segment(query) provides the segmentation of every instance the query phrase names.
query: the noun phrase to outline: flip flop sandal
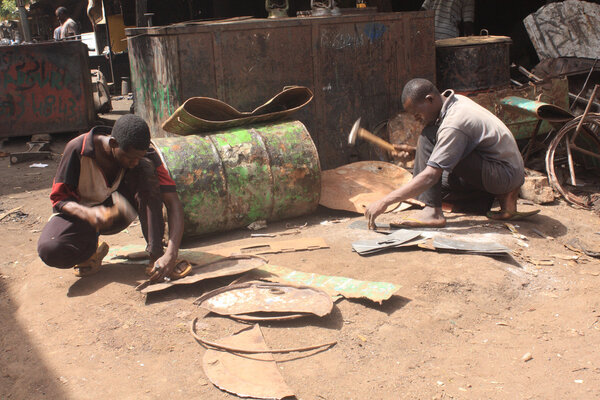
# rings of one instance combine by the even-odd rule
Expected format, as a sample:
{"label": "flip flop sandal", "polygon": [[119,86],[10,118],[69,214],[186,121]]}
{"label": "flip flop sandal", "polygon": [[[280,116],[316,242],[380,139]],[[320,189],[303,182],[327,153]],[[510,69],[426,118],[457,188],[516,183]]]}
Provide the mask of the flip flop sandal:
{"label": "flip flop sandal", "polygon": [[[192,272],[192,265],[188,262],[184,260],[179,260],[171,274],[170,279],[174,280],[182,278],[188,275]],[[148,265],[145,269],[145,274],[149,277],[153,275],[153,265]]]}
{"label": "flip flop sandal", "polygon": [[532,216],[537,214],[542,210],[536,210],[525,212],[521,212],[517,211],[513,213],[512,212],[508,218],[499,218],[495,217],[500,215],[504,212],[500,211],[490,211],[486,214],[487,218],[500,221],[515,221],[524,219]]}
{"label": "flip flop sandal", "polygon": [[177,264],[172,272],[170,277],[172,280],[176,280],[184,277],[188,275],[192,272],[192,266],[189,262],[185,260],[180,260]]}
{"label": "flip flop sandal", "polygon": [[106,242],[102,242],[98,247],[94,255],[87,260],[80,264],[74,265],[74,272],[75,276],[79,277],[83,277],[92,275],[97,273],[100,269],[102,265],[102,261],[104,257],[108,254],[109,248],[108,244]]}
{"label": "flip flop sandal", "polygon": [[404,228],[408,227],[415,228],[442,228],[446,226],[446,222],[433,224],[422,221],[417,219],[410,218],[406,218],[399,221],[394,222],[390,222],[389,225],[392,228]]}

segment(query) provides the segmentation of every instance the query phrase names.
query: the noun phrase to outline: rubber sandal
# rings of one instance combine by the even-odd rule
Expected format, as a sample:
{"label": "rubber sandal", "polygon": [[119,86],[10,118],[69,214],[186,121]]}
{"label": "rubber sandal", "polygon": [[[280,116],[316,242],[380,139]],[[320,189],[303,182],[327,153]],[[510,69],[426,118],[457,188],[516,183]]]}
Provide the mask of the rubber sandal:
{"label": "rubber sandal", "polygon": [[515,221],[524,219],[532,216],[537,214],[542,210],[537,210],[522,212],[517,211],[510,214],[509,218],[498,218],[494,217],[502,214],[502,211],[490,211],[486,214],[487,218],[500,221]]}
{"label": "rubber sandal", "polygon": [[[188,275],[192,272],[193,267],[190,263],[184,260],[179,260],[171,274],[170,279],[174,280],[182,278]],[[149,277],[153,275],[153,265],[148,265],[145,269],[145,274]]]}
{"label": "rubber sandal", "polygon": [[407,228],[405,227],[414,228],[442,228],[446,226],[446,222],[433,224],[428,223],[417,219],[411,218],[406,218],[399,221],[394,222],[390,222],[389,225],[392,228]]}
{"label": "rubber sandal", "polygon": [[102,242],[98,247],[94,255],[93,255],[87,260],[82,263],[78,264],[74,266],[74,272],[75,276],[79,277],[83,277],[88,276],[95,274],[100,270],[102,263],[103,258],[108,254],[109,248],[108,244],[106,242]]}
{"label": "rubber sandal", "polygon": [[192,268],[193,269],[191,264],[185,260],[180,260],[177,264],[171,274],[170,278],[173,280],[179,279],[184,277],[188,275],[192,272]]}

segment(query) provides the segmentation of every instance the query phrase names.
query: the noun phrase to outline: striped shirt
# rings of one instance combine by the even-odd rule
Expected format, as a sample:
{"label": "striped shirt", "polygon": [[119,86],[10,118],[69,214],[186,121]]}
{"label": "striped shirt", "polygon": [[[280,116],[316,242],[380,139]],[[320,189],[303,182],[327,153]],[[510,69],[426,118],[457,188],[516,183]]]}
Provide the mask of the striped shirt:
{"label": "striped shirt", "polygon": [[435,10],[435,40],[458,37],[459,33],[458,25],[461,20],[464,22],[474,22],[474,0],[425,0],[422,5],[422,9]]}

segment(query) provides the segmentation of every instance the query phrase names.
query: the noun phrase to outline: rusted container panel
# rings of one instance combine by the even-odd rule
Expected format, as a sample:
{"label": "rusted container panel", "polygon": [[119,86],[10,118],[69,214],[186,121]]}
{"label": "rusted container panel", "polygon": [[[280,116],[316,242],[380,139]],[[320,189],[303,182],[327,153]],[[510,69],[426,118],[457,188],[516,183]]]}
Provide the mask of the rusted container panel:
{"label": "rusted container panel", "polygon": [[472,36],[440,40],[436,41],[437,85],[440,90],[451,89],[462,91],[471,91],[503,87],[509,85],[510,81],[509,58],[509,48],[511,41],[510,37],[498,36]]}
{"label": "rusted container panel", "polygon": [[85,45],[77,41],[12,46],[0,46],[0,137],[24,136],[40,133],[49,133],[87,130],[93,125],[95,114],[92,95],[91,80],[88,63],[88,51]]}
{"label": "rusted container panel", "polygon": [[315,211],[319,201],[321,180],[318,154],[309,134],[304,125],[298,121],[235,128],[204,136],[194,135],[153,139],[177,187],[178,193],[184,206],[185,236],[192,236],[244,227],[257,220],[278,220],[308,214]]}
{"label": "rusted container panel", "polygon": [[400,93],[405,82],[416,76],[435,80],[435,57],[433,11],[310,18],[291,18],[279,20],[247,20],[231,22],[181,24],[163,27],[127,29],[133,83],[136,96],[136,113],[147,120],[155,137],[170,136],[159,127],[170,114],[188,98],[195,96],[215,97],[242,111],[250,111],[287,85],[300,85],[309,87],[315,95],[313,102],[293,116],[305,123],[318,149],[323,168],[332,168],[348,162],[351,149],[346,146],[348,130],[360,115],[368,128],[396,114],[400,107]]}

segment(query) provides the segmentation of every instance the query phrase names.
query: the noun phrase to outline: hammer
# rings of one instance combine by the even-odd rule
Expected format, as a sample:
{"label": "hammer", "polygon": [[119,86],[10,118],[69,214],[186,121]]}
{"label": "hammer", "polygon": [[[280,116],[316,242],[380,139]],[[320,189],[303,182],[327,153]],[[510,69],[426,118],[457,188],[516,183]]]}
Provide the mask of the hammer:
{"label": "hammer", "polygon": [[368,141],[377,146],[392,153],[397,152],[393,145],[377,136],[368,131],[360,126],[361,118],[358,118],[354,124],[352,128],[348,137],[348,144],[352,146],[356,143],[357,136],[364,140]]}
{"label": "hammer", "polygon": [[127,199],[118,192],[113,192],[112,195],[113,206],[109,208],[108,215],[112,218],[116,218],[122,216],[126,221],[131,222],[137,217],[136,209],[131,205]]}

